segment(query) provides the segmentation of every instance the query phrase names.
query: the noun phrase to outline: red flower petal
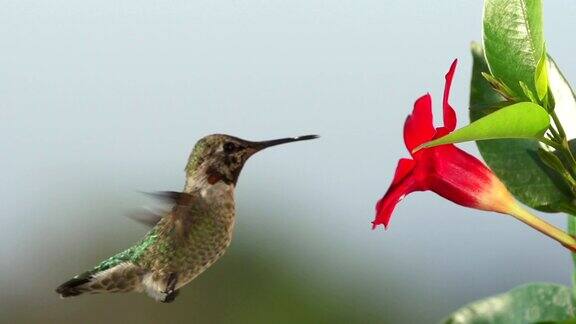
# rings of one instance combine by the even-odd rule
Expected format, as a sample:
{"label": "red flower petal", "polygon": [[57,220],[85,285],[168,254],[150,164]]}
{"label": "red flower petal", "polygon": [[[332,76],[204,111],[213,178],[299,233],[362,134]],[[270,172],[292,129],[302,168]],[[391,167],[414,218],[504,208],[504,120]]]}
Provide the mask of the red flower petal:
{"label": "red flower petal", "polygon": [[415,161],[410,159],[403,158],[399,160],[395,174],[391,186],[395,185],[398,183],[412,171],[415,165]]}
{"label": "red flower petal", "polygon": [[464,206],[479,209],[484,209],[493,210],[494,204],[501,200],[500,197],[494,197],[494,192],[493,185],[497,179],[490,170],[478,159],[453,145],[445,145],[432,148],[426,151],[426,160],[418,161],[430,165],[429,169],[426,170],[428,189],[455,203]]}
{"label": "red flower petal", "polygon": [[407,149],[410,152],[419,145],[432,139],[435,133],[435,130],[433,124],[431,96],[427,93],[416,101],[411,115],[409,115],[405,122],[404,129],[404,141]]}
{"label": "red flower petal", "polygon": [[390,187],[384,196],[378,202],[376,206],[376,218],[372,223],[374,229],[377,225],[382,224],[387,228],[393,211],[398,203],[404,198],[404,196],[416,190],[415,181],[411,176],[411,172],[415,165],[415,161],[408,159],[401,159],[399,161],[393,181]]}
{"label": "red flower petal", "polygon": [[454,130],[456,126],[457,119],[456,118],[456,114],[454,110],[449,103],[449,98],[450,90],[453,78],[458,60],[456,58],[452,64],[449,71],[445,76],[445,85],[443,99],[443,115],[444,127],[450,132]]}

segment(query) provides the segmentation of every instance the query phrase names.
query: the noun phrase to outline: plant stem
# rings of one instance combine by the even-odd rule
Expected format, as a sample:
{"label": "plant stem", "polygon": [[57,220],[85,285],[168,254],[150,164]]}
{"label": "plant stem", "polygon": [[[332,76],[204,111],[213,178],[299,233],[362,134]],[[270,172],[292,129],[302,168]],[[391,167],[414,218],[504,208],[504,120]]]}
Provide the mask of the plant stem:
{"label": "plant stem", "polygon": [[560,144],[553,140],[543,137],[539,139],[539,141],[548,146],[552,147],[557,150],[562,150],[563,148]]}
{"label": "plant stem", "polygon": [[575,175],[576,173],[576,159],[569,146],[569,144],[567,140],[565,138],[562,143],[563,149],[563,150],[570,160],[571,160],[572,166],[571,170],[572,170]]}
{"label": "plant stem", "polygon": [[551,110],[550,112],[550,116],[551,116],[554,122],[556,128],[561,138],[564,140],[566,139],[566,134],[559,119],[554,110]]}
{"label": "plant stem", "polygon": [[559,133],[558,132],[554,127],[550,126],[549,129],[551,133],[553,138],[557,139],[561,138]]}
{"label": "plant stem", "polygon": [[573,252],[576,252],[576,239],[567,233],[551,224],[536,216],[523,209],[519,204],[515,204],[515,207],[510,211],[510,215],[530,226],[553,239],[557,241],[564,246]]}
{"label": "plant stem", "polygon": [[[566,135],[565,131],[555,111],[551,109],[550,113],[549,113],[553,120],[555,128],[558,129],[556,133],[554,127],[549,127],[555,140],[545,139],[549,141],[540,141],[543,143],[552,147],[556,149],[568,159],[570,166],[569,170],[572,175],[576,177],[576,158],[572,152],[568,141]],[[554,142],[554,145],[550,144]]]}
{"label": "plant stem", "polygon": [[[576,234],[576,216],[572,215],[573,214],[568,214],[568,233],[573,236],[575,236]],[[575,300],[576,302],[576,271],[572,271],[572,296],[573,304]],[[576,253],[572,251],[572,258],[573,264],[576,268]]]}

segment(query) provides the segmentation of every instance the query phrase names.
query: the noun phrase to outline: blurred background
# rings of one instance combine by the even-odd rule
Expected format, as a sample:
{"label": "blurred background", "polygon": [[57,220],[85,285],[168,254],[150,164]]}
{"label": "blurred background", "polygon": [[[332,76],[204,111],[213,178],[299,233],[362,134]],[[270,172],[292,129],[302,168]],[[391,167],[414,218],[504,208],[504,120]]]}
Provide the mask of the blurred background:
{"label": "blurred background", "polygon": [[[3,0],[0,15],[0,182],[0,321],[26,323],[40,322],[245,323],[398,323],[435,322],[465,303],[507,290],[531,280],[570,284],[572,267],[568,253],[552,241],[509,217],[461,208],[430,193],[414,193],[398,206],[389,230],[371,230],[375,202],[386,191],[399,158],[407,155],[401,139],[402,124],[416,98],[430,90],[438,114],[445,73],[454,57],[461,59],[453,86],[452,102],[463,126],[466,122],[471,63],[469,42],[481,39],[482,1],[376,1],[372,0],[212,1],[127,1]],[[148,230],[124,216],[135,209],[156,204],[138,191],[179,190],[183,187],[185,162],[197,138],[219,132],[255,140],[315,133],[322,139],[274,148],[253,157],[245,167],[237,188],[237,226],[232,246],[223,259],[185,288],[174,304],[159,304],[140,294],[98,295],[62,300],[53,292],[55,286],[137,241]],[[545,2],[547,47],[569,80],[576,82],[576,44],[572,39],[576,2],[566,0]],[[564,215],[546,215],[554,223],[564,227]],[[474,144],[463,146],[477,155]]]}

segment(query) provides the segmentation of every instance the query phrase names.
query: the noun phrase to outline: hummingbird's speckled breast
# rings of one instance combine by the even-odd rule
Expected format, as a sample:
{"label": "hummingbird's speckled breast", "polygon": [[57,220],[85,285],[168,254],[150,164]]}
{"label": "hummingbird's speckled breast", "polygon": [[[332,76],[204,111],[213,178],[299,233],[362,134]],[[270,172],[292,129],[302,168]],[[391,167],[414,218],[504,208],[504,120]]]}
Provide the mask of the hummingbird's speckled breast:
{"label": "hummingbird's speckled breast", "polygon": [[137,263],[142,268],[147,270],[153,282],[164,283],[171,273],[176,273],[178,277],[176,288],[181,287],[192,280],[220,258],[230,244],[232,237],[235,216],[234,197],[234,186],[220,182],[191,192],[193,199],[189,206],[176,206],[170,214],[163,218],[152,235],[156,236],[154,244],[151,244],[147,251]]}

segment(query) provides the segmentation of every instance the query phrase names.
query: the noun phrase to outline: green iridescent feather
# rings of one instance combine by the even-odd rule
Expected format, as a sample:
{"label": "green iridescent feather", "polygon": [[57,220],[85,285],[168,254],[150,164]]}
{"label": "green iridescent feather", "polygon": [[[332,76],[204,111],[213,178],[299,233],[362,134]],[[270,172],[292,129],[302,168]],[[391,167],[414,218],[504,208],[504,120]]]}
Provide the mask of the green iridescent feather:
{"label": "green iridescent feather", "polygon": [[139,260],[146,251],[153,243],[157,241],[158,236],[156,232],[156,229],[152,229],[139,243],[134,246],[111,257],[105,260],[91,270],[82,275],[82,278],[85,274],[87,276],[92,275],[99,272],[107,270],[121,263],[129,261],[135,263]]}

